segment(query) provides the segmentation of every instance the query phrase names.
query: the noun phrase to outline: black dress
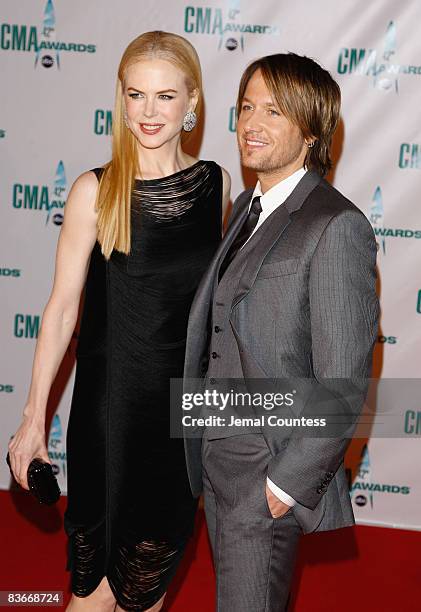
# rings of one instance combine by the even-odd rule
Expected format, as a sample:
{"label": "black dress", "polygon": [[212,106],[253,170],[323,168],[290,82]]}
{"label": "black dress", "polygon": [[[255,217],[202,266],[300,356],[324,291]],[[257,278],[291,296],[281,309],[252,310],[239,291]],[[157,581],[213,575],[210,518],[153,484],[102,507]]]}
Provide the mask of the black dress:
{"label": "black dress", "polygon": [[191,495],[185,464],[183,440],[169,437],[170,378],[182,378],[188,315],[195,291],[221,239],[222,176],[220,167],[213,162],[199,161],[191,167],[161,179],[136,181],[132,197],[131,228],[131,252],[129,256],[114,251],[108,262],[103,258],[98,242],[94,247],[88,272],[82,321],[77,353],[76,376],[67,434],[68,480],[68,500],[64,520],[68,541],[68,568],[71,572],[71,590],[78,596],[88,596],[106,575],[119,605],[125,610],[146,610],[161,598],[174,574],[192,529],[197,502]]}

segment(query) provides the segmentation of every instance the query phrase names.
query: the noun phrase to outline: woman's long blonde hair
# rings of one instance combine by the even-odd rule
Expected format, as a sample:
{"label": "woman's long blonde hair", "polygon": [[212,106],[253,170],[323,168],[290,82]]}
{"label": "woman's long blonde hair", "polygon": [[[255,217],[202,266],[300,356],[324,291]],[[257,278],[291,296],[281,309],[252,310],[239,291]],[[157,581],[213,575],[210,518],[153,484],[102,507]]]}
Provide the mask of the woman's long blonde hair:
{"label": "woman's long blonde hair", "polygon": [[163,59],[171,63],[185,74],[187,87],[190,94],[198,92],[199,96],[195,111],[199,117],[202,105],[202,78],[199,58],[193,46],[184,38],[176,34],[159,31],[143,33],[130,43],[123,54],[118,71],[112,133],[112,160],[105,165],[99,186],[96,203],[98,214],[98,239],[103,254],[107,260],[114,249],[127,254],[130,252],[131,234],[130,212],[132,191],[136,174],[140,174],[136,139],[124,123],[124,80],[128,67],[140,60],[155,58]]}

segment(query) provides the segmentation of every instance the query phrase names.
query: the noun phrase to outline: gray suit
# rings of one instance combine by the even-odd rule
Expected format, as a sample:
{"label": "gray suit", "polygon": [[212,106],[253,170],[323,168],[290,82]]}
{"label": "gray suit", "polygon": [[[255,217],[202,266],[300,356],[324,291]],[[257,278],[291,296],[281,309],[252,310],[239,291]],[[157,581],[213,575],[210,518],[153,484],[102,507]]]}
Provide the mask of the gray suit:
{"label": "gray suit", "polygon": [[[320,381],[323,390],[329,387],[328,379],[345,379],[361,390],[348,401],[337,400],[342,414],[356,417],[362,407],[366,381],[370,374],[372,353],[376,337],[379,308],[375,288],[376,243],[371,226],[360,210],[314,172],[307,172],[287,200],[273,212],[238,253],[218,284],[219,266],[246,217],[252,191],[246,191],[237,198],[227,233],[199,287],[190,313],[185,362],[185,391],[190,391],[189,379],[203,377],[207,369],[207,384],[218,378],[256,379],[261,378],[299,378]],[[343,463],[343,458],[354,427],[344,428],[341,436],[333,438],[316,438],[281,435],[277,428],[263,426],[261,432],[267,454],[265,475],[298,502],[281,521],[294,523],[305,533],[350,526],[354,520]],[[212,444],[228,457],[249,440],[260,462],[262,449],[259,440],[249,430],[239,431],[236,440],[220,441],[233,434],[209,430],[203,432],[206,445]],[[202,490],[202,453],[205,458],[210,454],[199,439],[185,436],[187,466],[193,494],[198,496]],[[251,612],[280,609],[267,593],[250,605]],[[209,483],[209,471],[215,472],[214,465],[205,468],[205,484],[210,492],[215,483]],[[234,612],[233,602],[224,601],[219,609]],[[216,525],[211,525],[211,537],[223,537],[215,533]],[[224,473],[223,478],[230,488],[229,475]],[[215,512],[208,510],[210,523]],[[247,610],[244,601],[238,609]],[[305,410],[311,415],[311,403]]]}

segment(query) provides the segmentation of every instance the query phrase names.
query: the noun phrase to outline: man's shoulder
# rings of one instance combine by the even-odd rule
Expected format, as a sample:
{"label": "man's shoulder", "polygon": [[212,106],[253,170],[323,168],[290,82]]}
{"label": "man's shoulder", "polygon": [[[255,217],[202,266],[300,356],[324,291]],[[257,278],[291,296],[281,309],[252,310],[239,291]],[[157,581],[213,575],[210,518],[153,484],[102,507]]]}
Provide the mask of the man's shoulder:
{"label": "man's shoulder", "polygon": [[328,211],[332,214],[339,214],[348,211],[363,215],[363,213],[359,207],[326,180],[322,179],[312,193],[313,198],[318,199],[319,206],[316,208],[321,211]]}
{"label": "man's shoulder", "polygon": [[345,196],[336,188],[324,179],[322,179],[319,184],[313,191],[310,198],[307,203],[305,216],[303,222],[317,228],[319,232],[323,232],[327,227],[336,228],[342,227],[352,228],[363,235],[369,235],[371,239],[374,235],[371,224],[365,214],[358,206]]}

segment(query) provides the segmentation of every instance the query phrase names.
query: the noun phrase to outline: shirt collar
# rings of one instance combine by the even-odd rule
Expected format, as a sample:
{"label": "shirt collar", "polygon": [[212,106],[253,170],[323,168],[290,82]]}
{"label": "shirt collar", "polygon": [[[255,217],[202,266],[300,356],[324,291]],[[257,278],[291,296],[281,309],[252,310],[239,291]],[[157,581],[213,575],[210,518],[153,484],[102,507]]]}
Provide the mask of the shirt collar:
{"label": "shirt collar", "polygon": [[294,172],[293,174],[273,186],[264,194],[262,194],[260,181],[257,182],[251,200],[251,202],[255,196],[260,196],[260,201],[263,213],[270,214],[274,209],[285,201],[300,181],[307,171],[307,169],[303,167]]}

